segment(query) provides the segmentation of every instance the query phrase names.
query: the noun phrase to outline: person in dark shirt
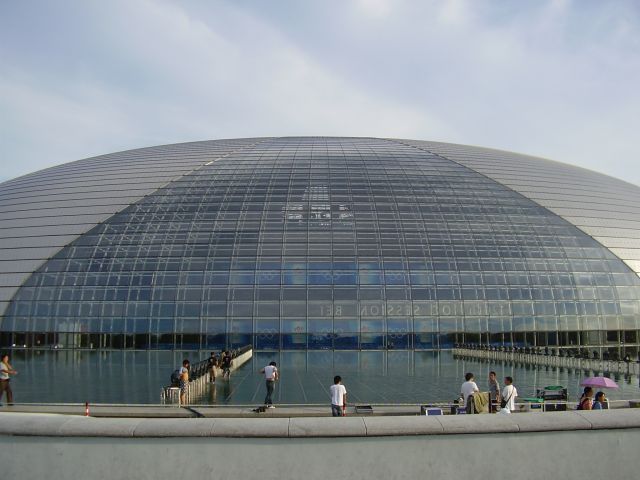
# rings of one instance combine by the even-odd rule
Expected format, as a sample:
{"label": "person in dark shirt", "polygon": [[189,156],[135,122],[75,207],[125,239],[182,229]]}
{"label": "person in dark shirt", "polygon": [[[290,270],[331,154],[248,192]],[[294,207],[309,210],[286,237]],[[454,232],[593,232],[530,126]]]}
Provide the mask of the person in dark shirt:
{"label": "person in dark shirt", "polygon": [[497,376],[495,371],[491,371],[489,374],[488,384],[490,396],[490,412],[494,412],[498,409],[496,408],[500,403],[500,386],[497,380]]}
{"label": "person in dark shirt", "polygon": [[229,379],[230,377],[230,370],[233,363],[232,357],[229,351],[225,351],[222,358],[222,363],[221,367],[223,371],[223,378]]}

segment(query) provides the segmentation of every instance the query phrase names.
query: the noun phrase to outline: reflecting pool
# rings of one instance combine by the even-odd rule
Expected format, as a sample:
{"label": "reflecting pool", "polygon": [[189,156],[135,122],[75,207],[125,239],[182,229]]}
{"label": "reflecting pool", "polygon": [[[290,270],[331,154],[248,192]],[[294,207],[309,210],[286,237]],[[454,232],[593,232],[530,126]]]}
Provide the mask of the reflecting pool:
{"label": "reflecting pool", "polygon": [[[488,372],[495,369],[499,379],[511,375],[522,397],[532,396],[536,389],[549,385],[564,385],[573,399],[578,394],[580,380],[586,376],[604,373],[573,369],[494,362],[454,359],[450,351],[297,351],[292,352],[255,352],[252,359],[232,375],[230,381],[220,380],[193,403],[231,405],[250,405],[262,403],[265,392],[264,382],[258,370],[271,361],[277,361],[281,375],[274,394],[274,402],[281,404],[327,404],[328,390],[334,375],[341,374],[351,403],[394,404],[451,401],[457,397],[465,372],[473,372],[481,390],[486,390]],[[161,387],[169,383],[171,373],[187,357],[193,362],[208,357],[209,351],[119,351],[101,352],[79,351],[17,351],[12,353],[12,362],[19,374],[11,380],[15,401],[19,403],[76,403],[88,401],[94,403],[155,404],[160,402]],[[639,378],[633,375],[610,375],[622,388],[606,392],[611,400],[640,398]]]}

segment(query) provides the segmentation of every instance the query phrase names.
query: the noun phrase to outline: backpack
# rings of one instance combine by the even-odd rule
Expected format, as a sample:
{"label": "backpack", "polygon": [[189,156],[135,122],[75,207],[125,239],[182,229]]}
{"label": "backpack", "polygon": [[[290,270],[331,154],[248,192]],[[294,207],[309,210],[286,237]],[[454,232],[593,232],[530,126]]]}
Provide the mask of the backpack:
{"label": "backpack", "polygon": [[180,369],[176,369],[171,375],[170,379],[171,385],[175,385],[179,384],[180,380]]}

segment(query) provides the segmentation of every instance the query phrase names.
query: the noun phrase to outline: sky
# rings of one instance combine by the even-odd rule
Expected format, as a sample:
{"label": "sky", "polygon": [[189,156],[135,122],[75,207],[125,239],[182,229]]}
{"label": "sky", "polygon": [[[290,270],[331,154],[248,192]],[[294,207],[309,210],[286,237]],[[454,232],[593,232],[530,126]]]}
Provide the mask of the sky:
{"label": "sky", "polygon": [[24,1],[0,0],[0,181],[69,161],[133,148],[190,141],[237,137],[317,135],[397,137],[485,146],[541,156],[603,172],[640,185],[640,2],[636,0],[328,0],[317,1],[113,0],[56,0]]}

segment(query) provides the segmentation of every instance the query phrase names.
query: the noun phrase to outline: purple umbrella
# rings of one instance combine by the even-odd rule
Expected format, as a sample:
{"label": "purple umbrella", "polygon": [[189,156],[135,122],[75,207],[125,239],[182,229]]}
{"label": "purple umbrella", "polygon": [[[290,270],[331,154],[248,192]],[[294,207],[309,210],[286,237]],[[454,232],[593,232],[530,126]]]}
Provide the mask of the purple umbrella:
{"label": "purple umbrella", "polygon": [[609,378],[601,376],[595,377],[588,377],[582,380],[580,384],[582,386],[589,386],[597,388],[612,388],[616,389],[619,387],[616,382]]}

